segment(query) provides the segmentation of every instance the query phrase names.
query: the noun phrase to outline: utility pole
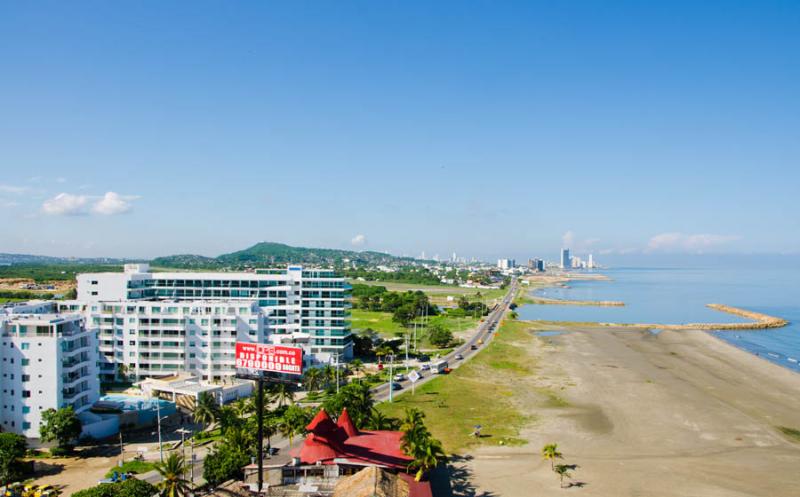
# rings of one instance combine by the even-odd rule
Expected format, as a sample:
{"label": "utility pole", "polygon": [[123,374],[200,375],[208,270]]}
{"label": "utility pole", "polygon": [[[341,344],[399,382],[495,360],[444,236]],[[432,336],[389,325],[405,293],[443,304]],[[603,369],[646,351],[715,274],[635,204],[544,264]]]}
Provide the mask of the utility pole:
{"label": "utility pole", "polygon": [[160,403],[160,398],[156,397],[157,417],[157,421],[158,439],[160,455],[160,462],[162,463],[164,462],[163,455],[163,448],[162,437],[161,426]]}
{"label": "utility pole", "polygon": [[389,376],[389,389],[390,387],[389,396],[389,403],[393,402],[393,381],[394,383],[393,374],[393,369],[394,355],[390,353],[390,362],[389,369],[390,367]]}
{"label": "utility pole", "polygon": [[195,460],[194,449],[194,439],[193,437],[189,440],[191,441],[190,452],[190,482],[193,489],[194,487],[194,464]]}
{"label": "utility pole", "polygon": [[409,358],[409,337],[407,333],[405,336],[405,367],[408,368]]}
{"label": "utility pole", "polygon": [[121,427],[119,433],[120,454],[120,460],[119,465],[121,468],[124,464],[124,454],[123,435]]}
{"label": "utility pole", "polygon": [[259,495],[261,494],[263,486],[263,421],[264,399],[263,393],[264,383],[263,378],[264,374],[262,370],[258,372],[256,408],[257,412],[257,441],[258,445],[257,450],[258,464],[257,462],[258,472],[257,486]]}

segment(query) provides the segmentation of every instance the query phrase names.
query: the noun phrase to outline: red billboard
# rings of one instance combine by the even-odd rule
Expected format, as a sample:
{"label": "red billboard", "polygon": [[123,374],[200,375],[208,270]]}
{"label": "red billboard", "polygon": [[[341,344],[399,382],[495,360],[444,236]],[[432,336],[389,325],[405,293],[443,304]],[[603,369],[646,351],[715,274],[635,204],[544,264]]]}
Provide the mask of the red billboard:
{"label": "red billboard", "polygon": [[282,373],[302,375],[302,358],[302,348],[277,345],[243,342],[237,342],[235,351],[236,361],[236,368],[240,368]]}

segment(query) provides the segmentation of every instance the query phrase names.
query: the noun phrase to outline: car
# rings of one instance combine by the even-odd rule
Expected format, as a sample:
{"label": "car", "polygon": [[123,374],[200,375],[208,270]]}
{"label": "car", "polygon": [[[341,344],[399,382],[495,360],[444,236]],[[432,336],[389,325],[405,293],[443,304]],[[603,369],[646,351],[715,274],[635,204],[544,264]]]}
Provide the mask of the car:
{"label": "car", "polygon": [[276,455],[279,453],[280,449],[281,448],[275,447],[270,447],[268,451],[269,455]]}
{"label": "car", "polygon": [[395,373],[394,380],[397,381],[401,381],[405,380],[405,375],[402,373],[397,373],[396,375]]}
{"label": "car", "polygon": [[401,384],[397,382],[392,382],[391,385],[392,390],[400,390],[403,388]]}
{"label": "car", "polygon": [[426,371],[430,369],[430,364],[426,363],[420,365],[420,371]]}
{"label": "car", "polygon": [[477,350],[477,345],[473,344],[470,346],[471,351],[472,350]]}
{"label": "car", "polygon": [[463,355],[459,353],[460,354],[456,354],[455,357],[456,360],[463,360]]}

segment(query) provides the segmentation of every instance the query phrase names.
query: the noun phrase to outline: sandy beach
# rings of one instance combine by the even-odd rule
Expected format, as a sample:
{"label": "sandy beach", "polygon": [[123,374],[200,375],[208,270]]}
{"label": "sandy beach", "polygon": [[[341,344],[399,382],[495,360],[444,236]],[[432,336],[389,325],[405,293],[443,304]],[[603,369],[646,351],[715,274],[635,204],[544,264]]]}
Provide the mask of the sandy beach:
{"label": "sandy beach", "polygon": [[[536,374],[521,382],[514,402],[537,417],[520,435],[529,442],[521,447],[488,446],[469,451],[464,459],[453,462],[466,484],[456,494],[486,496],[528,496],[573,495],[614,497],[621,496],[800,496],[800,441],[789,439],[775,427],[782,426],[800,429],[800,375],[734,348],[702,331],[664,331],[656,335],[640,329],[575,327],[558,336],[536,338],[527,351],[539,364]],[[578,464],[573,481],[582,485],[560,490],[558,478],[539,454],[542,445],[557,442],[567,464]],[[532,392],[541,387],[553,388],[570,405],[556,408]]]}

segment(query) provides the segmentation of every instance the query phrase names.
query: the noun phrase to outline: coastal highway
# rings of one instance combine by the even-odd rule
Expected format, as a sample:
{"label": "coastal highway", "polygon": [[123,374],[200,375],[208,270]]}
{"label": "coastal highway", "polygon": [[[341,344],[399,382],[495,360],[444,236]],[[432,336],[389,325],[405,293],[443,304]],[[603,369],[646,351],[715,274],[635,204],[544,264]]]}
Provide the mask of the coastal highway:
{"label": "coastal highway", "polygon": [[[491,336],[508,310],[518,287],[518,280],[513,278],[508,292],[501,302],[479,323],[476,331],[470,339],[447,355],[438,359],[446,361],[451,369],[455,369],[470,359],[484,347],[488,345]],[[387,401],[389,397],[389,383],[384,383],[373,388],[372,392],[376,401]],[[423,384],[437,376],[429,370],[425,371],[416,370],[422,377],[418,380],[416,386]],[[393,391],[393,397],[412,389],[411,381],[407,379],[398,382],[403,388]],[[461,354],[464,358],[456,361],[455,356]],[[472,350],[472,345],[477,346],[476,350]]]}

